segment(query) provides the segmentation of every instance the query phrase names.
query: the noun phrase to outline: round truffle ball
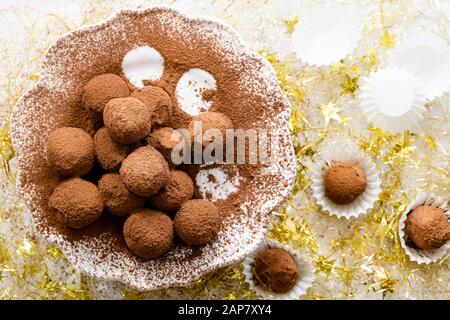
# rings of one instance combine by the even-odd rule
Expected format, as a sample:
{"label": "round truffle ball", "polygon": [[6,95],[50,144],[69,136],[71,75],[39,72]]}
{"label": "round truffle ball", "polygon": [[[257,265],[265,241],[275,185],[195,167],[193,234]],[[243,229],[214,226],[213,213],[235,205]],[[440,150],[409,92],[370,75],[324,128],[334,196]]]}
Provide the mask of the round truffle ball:
{"label": "round truffle ball", "polygon": [[94,164],[94,145],[93,140],[87,132],[81,129],[72,127],[63,127],[57,129],[50,134],[47,144],[48,160],[57,173],[63,176],[81,176],[87,174],[92,168]]}
{"label": "round truffle ball", "polygon": [[448,216],[442,209],[429,206],[419,206],[409,213],[405,222],[405,233],[418,248],[426,250],[439,248],[447,242],[450,238],[450,224]]}
{"label": "round truffle ball", "polygon": [[100,165],[104,170],[111,171],[117,170],[120,166],[121,162],[125,159],[129,151],[129,145],[120,144],[110,137],[107,128],[103,127],[97,131],[97,132],[94,136],[94,144],[95,154]]}
{"label": "round truffle ball", "polygon": [[145,202],[145,198],[140,197],[132,193],[125,187],[119,174],[115,173],[109,173],[102,176],[98,183],[99,192],[103,196],[105,203],[105,207],[107,211],[114,215],[120,216],[124,216],[133,211],[144,207]]}
{"label": "round truffle ball", "polygon": [[[194,141],[198,141],[200,133],[202,134],[202,145],[205,146],[214,141],[212,137],[204,136],[207,130],[215,129],[220,131],[222,135],[224,141],[225,141],[226,129],[232,129],[233,125],[232,121],[225,115],[221,113],[215,112],[203,112],[197,116],[193,117],[191,121],[188,126],[188,129],[193,140]],[[201,131],[200,128],[200,123],[201,125]]]}
{"label": "round truffle ball", "polygon": [[324,177],[325,195],[336,204],[343,205],[348,205],[358,198],[365,190],[367,185],[366,175],[362,169],[356,165],[345,163],[336,162],[331,165],[331,167],[326,170]]}
{"label": "round truffle ball", "polygon": [[157,193],[160,189],[166,185],[170,178],[169,171],[169,167],[163,156],[154,148],[151,146],[145,146],[137,149],[130,154],[123,162],[119,172],[122,179],[126,187],[132,192],[143,197],[148,197]]}
{"label": "round truffle ball", "polygon": [[148,209],[143,209],[134,212],[126,219],[123,229],[124,238],[128,248],[136,255],[148,259],[153,259],[163,255],[169,251],[172,245],[174,233],[173,223],[169,216],[161,212]]}
{"label": "round truffle ball", "polygon": [[173,212],[179,210],[182,204],[186,201],[192,198],[194,191],[194,185],[192,180],[188,174],[183,171],[176,170],[170,172],[170,178],[168,183],[160,190],[158,194],[152,196],[151,201],[154,206],[160,210]]}
{"label": "round truffle ball", "polygon": [[144,103],[150,111],[152,115],[152,124],[155,125],[164,126],[162,125],[170,126],[171,122],[172,110],[172,102],[170,97],[164,89],[154,86],[147,86],[137,89],[131,93],[131,97],[138,99]]}
{"label": "round truffle ball", "polygon": [[287,251],[277,248],[270,249],[267,249],[259,253],[255,259],[254,270],[255,276],[258,282],[262,284],[267,289],[275,293],[285,293],[290,291],[295,285],[299,275],[297,263],[292,255]]}
{"label": "round truffle ball", "polygon": [[[171,127],[165,127],[156,130],[149,135],[146,140],[148,144],[152,146],[158,150],[164,157],[169,164],[173,164],[173,166],[177,166],[172,162],[172,150],[178,145],[184,141],[183,136]],[[183,152],[183,146],[181,145],[180,152],[176,155],[182,158]]]}
{"label": "round truffle ball", "polygon": [[97,76],[93,78],[85,85],[82,100],[86,108],[91,109],[97,112],[102,112],[107,103],[112,99],[116,98],[120,98],[129,96],[129,90],[127,85],[125,81],[120,77],[114,74],[103,74]]}
{"label": "round truffle ball", "polygon": [[207,244],[211,242],[216,238],[221,226],[221,217],[217,208],[213,203],[202,199],[192,199],[183,203],[180,209],[177,213],[174,222],[175,230],[180,239],[189,245],[194,245],[194,246]]}
{"label": "round truffle ball", "polygon": [[146,137],[151,132],[151,113],[142,102],[132,97],[126,98],[117,98],[108,102],[103,111],[103,118],[106,128],[113,139],[120,143],[127,144],[132,144],[137,142]]}
{"label": "round truffle ball", "polygon": [[77,177],[75,177],[64,181],[55,188],[49,199],[49,206],[57,210],[64,224],[72,228],[78,229],[86,227],[101,216],[103,209],[103,199],[98,190],[95,184]]}

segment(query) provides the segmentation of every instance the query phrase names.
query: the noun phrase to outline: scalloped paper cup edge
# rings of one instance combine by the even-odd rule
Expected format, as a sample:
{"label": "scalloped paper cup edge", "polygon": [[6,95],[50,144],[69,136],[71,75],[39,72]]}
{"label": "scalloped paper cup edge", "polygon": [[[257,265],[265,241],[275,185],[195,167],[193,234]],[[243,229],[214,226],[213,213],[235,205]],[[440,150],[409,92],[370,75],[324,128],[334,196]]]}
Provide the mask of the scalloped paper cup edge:
{"label": "scalloped paper cup edge", "polygon": [[[245,277],[245,281],[249,284],[251,290],[255,291],[259,295],[268,300],[296,300],[305,295],[307,291],[312,285],[315,278],[315,269],[312,263],[307,258],[291,248],[273,240],[267,240],[262,243],[258,249],[244,259],[243,264],[243,273]],[[279,248],[288,251],[294,258],[299,270],[299,278],[298,278],[295,286],[288,293],[280,294],[270,292],[264,289],[253,280],[252,264],[254,264],[256,256],[262,251],[268,248]]]}
{"label": "scalloped paper cup edge", "polygon": [[[372,210],[381,190],[379,173],[372,159],[366,154],[352,141],[348,138],[339,138],[327,141],[311,169],[312,173],[311,177],[312,181],[311,186],[313,198],[315,199],[317,204],[321,206],[323,211],[331,215],[334,215],[339,218],[353,218],[367,214]],[[365,190],[355,201],[348,205],[339,205],[334,203],[325,196],[325,191],[323,181],[323,174],[325,167],[333,161],[353,163],[359,165],[366,175],[367,185]]]}
{"label": "scalloped paper cup edge", "polygon": [[431,250],[426,250],[413,248],[407,245],[405,240],[407,237],[404,231],[405,227],[405,222],[409,213],[414,209],[422,205],[428,205],[440,208],[446,213],[450,220],[450,208],[448,208],[445,201],[431,193],[422,193],[411,202],[402,215],[399,220],[398,229],[400,243],[406,254],[411,260],[420,264],[428,264],[436,262],[445,256],[450,249],[450,239],[444,245],[439,248]]}
{"label": "scalloped paper cup edge", "polygon": [[[446,92],[450,90],[450,49],[445,40],[433,33],[420,30],[412,31],[405,36],[391,52],[388,58],[388,66],[397,66],[408,70],[416,75],[424,85],[423,86],[424,95],[426,99],[431,100],[442,96]],[[445,70],[441,72],[442,79],[434,78],[432,82],[428,81],[424,78],[414,72],[415,70],[406,67],[402,62],[401,58],[405,58],[408,59],[408,53],[421,46],[428,46],[445,58],[440,68]]]}
{"label": "scalloped paper cup edge", "polygon": [[[421,129],[421,122],[426,118],[424,114],[426,110],[425,105],[426,100],[419,79],[411,72],[405,69],[393,66],[370,73],[367,77],[362,78],[360,87],[361,89],[358,95],[359,101],[359,106],[368,122],[385,131],[396,133],[402,132],[406,130],[417,131]],[[398,116],[389,116],[382,112],[375,103],[374,94],[377,94],[375,90],[379,83],[383,83],[383,77],[387,76],[391,79],[394,79],[403,84],[406,80],[410,81],[413,88],[413,92],[414,96],[409,110]]]}
{"label": "scalloped paper cup edge", "polygon": [[[294,50],[298,59],[311,66],[326,66],[345,58],[354,52],[360,41],[363,27],[363,19],[357,11],[356,6],[346,7],[336,4],[332,5],[324,5],[317,8],[306,13],[300,17],[300,21],[293,32],[291,41],[295,43]],[[352,34],[340,34],[339,36],[346,39],[354,38],[353,41],[346,44],[346,50],[337,55],[324,55],[324,51],[315,51],[308,48],[312,45],[310,37],[311,31],[320,26],[323,21],[316,20],[319,17],[325,20],[336,15],[337,10],[341,15],[345,15],[347,19],[344,19],[338,16],[339,24],[346,23],[350,26],[342,30],[346,31],[351,30]],[[329,30],[329,37],[334,38],[333,32],[336,30]],[[303,25],[302,21],[306,22]],[[325,23],[329,23],[327,20]]]}

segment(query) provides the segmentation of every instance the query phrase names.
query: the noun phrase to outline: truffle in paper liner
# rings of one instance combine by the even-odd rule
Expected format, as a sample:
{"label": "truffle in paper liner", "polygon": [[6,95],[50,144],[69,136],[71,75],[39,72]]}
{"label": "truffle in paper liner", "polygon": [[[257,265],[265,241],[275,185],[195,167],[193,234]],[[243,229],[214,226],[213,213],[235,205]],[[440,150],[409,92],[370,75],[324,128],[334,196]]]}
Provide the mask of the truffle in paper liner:
{"label": "truffle in paper liner", "polygon": [[404,131],[416,129],[420,126],[420,122],[423,118],[425,99],[419,79],[410,72],[406,70],[396,67],[393,67],[372,72],[368,77],[363,79],[359,96],[360,106],[368,121],[381,129],[395,133]]}
{"label": "truffle in paper liner", "polygon": [[450,239],[442,246],[436,249],[426,250],[412,247],[408,245],[408,237],[405,233],[405,222],[409,213],[416,208],[423,205],[426,205],[442,209],[450,219],[450,210],[447,205],[446,202],[432,194],[422,193],[411,202],[403,214],[400,218],[398,226],[399,237],[401,245],[405,252],[411,260],[421,264],[428,264],[439,261],[442,258],[447,254],[450,248]]}
{"label": "truffle in paper liner", "polygon": [[355,12],[355,8],[338,6],[323,6],[301,16],[292,35],[292,42],[297,55],[303,62],[312,65],[326,65],[337,62],[353,52],[359,42],[361,35],[361,27],[362,25],[360,16]]}
{"label": "truffle in paper liner", "polygon": [[[305,256],[301,255],[295,250],[272,240],[265,240],[258,249],[248,256],[247,256],[243,262],[243,272],[245,277],[245,281],[249,284],[250,288],[256,292],[259,295],[266,299],[277,300],[290,300],[299,299],[299,297],[305,295],[308,288],[310,288],[315,278],[315,269],[311,261],[308,260]],[[285,250],[293,256],[297,264],[299,276],[295,285],[289,292],[281,294],[271,292],[267,290],[261,285],[256,282],[253,271],[253,265],[258,254],[268,248],[277,248]]]}
{"label": "truffle in paper liner", "polygon": [[420,84],[423,89],[424,94],[426,98],[431,100],[442,95],[445,92],[450,90],[450,48],[444,40],[430,32],[418,31],[420,32],[412,32],[403,38],[392,51],[388,59],[389,65],[396,66],[403,68],[411,72],[420,80]]}
{"label": "truffle in paper liner", "polygon": [[[321,150],[317,155],[311,168],[311,176],[312,182],[311,186],[313,196],[324,211],[339,218],[351,218],[366,214],[373,208],[374,204],[378,199],[378,196],[381,189],[379,175],[375,165],[370,157],[366,154],[352,141],[348,138],[335,138],[324,142],[324,145]],[[366,189],[356,200],[347,205],[340,205],[333,202],[325,196],[324,178],[323,175],[328,166],[332,165],[333,162],[337,162],[350,163],[358,166],[365,172],[367,183]]]}

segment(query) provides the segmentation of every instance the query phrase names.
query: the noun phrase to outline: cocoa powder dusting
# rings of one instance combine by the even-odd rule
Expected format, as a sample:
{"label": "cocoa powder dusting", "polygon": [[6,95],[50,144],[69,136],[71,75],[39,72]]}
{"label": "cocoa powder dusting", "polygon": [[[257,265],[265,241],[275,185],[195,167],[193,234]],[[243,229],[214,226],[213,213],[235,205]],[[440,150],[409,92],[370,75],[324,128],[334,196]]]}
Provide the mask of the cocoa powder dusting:
{"label": "cocoa powder dusting", "polygon": [[132,92],[131,97],[138,99],[144,103],[151,113],[151,119],[152,125],[165,126],[163,125],[170,126],[171,122],[172,112],[172,102],[168,94],[161,88],[154,86],[149,85],[143,88],[139,88]]}
{"label": "cocoa powder dusting", "polygon": [[101,167],[105,170],[109,171],[113,171],[119,169],[121,163],[125,158],[129,151],[130,147],[127,145],[117,143],[109,134],[107,129],[104,127],[99,129],[94,136],[94,147],[96,156],[99,163]]}
{"label": "cocoa powder dusting", "polygon": [[151,112],[140,100],[130,97],[128,98],[116,98],[109,101],[106,105],[103,112],[103,117],[104,123],[111,137],[118,142],[124,144],[132,144],[138,142],[149,134],[151,130]]}
{"label": "cocoa powder dusting", "polygon": [[[104,214],[84,229],[72,229],[60,221],[58,210],[48,207],[49,196],[62,179],[47,162],[44,153],[46,137],[57,128],[68,126],[84,129],[92,138],[96,131],[104,126],[101,115],[102,109],[110,98],[126,97],[136,89],[123,75],[121,66],[124,55],[138,46],[147,45],[157,50],[164,58],[164,73],[160,80],[145,83],[160,88],[170,96],[172,107],[171,128],[187,128],[192,117],[183,111],[178,104],[175,89],[180,77],[191,68],[200,68],[214,75],[218,88],[213,92],[201,92],[203,99],[211,101],[212,107],[207,111],[224,113],[231,121],[234,127],[243,129],[276,128],[287,123],[290,109],[282,94],[272,70],[258,57],[247,50],[232,31],[213,22],[190,19],[173,10],[165,8],[155,8],[138,13],[125,11],[104,24],[72,33],[57,41],[49,50],[44,61],[41,81],[19,101],[11,129],[21,170],[18,187],[32,213],[38,230],[45,235],[52,235],[70,259],[91,275],[101,269],[107,276],[113,272],[112,265],[123,268],[120,278],[142,289],[154,288],[170,284],[186,284],[199,275],[228,261],[236,261],[236,246],[243,252],[253,244],[254,236],[264,231],[272,210],[289,192],[282,188],[284,181],[294,179],[294,164],[286,158],[280,159],[279,166],[285,171],[284,176],[262,176],[259,165],[239,165],[234,167],[242,179],[238,191],[225,200],[215,202],[226,232],[220,233],[217,241],[203,248],[200,255],[180,244],[159,262],[164,268],[156,268],[152,261],[145,263],[134,259],[127,248],[122,233],[125,218]],[[99,163],[110,170],[118,170],[124,149],[108,146],[103,151],[104,157],[97,155]],[[134,161],[124,167],[126,159],[122,161],[123,183],[143,185],[139,174],[140,170]],[[156,182],[150,193],[156,192],[168,181],[169,169],[162,155]],[[114,73],[110,80],[88,84],[95,76]],[[103,96],[91,95],[90,87],[105,88]],[[290,142],[285,141],[284,155],[292,154]],[[189,259],[190,268],[185,269],[184,259]],[[112,159],[106,159],[107,150],[111,150]],[[158,270],[156,274],[145,269],[146,264],[152,267],[148,270]],[[142,277],[141,270],[147,282],[135,280]],[[99,200],[95,212],[101,213]],[[195,173],[198,166],[191,166]]]}

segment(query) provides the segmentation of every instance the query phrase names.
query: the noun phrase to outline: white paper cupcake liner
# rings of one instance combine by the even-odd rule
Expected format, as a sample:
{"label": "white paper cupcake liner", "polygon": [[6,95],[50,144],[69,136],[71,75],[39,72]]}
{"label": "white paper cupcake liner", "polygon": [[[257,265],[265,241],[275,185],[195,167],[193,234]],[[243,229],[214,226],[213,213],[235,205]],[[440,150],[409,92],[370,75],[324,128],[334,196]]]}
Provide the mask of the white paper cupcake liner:
{"label": "white paper cupcake liner", "polygon": [[331,64],[337,62],[353,52],[357,45],[361,37],[362,21],[361,16],[357,14],[355,8],[348,6],[341,6],[334,5],[320,7],[301,16],[292,35],[292,43],[298,57],[305,63],[318,66]]}
{"label": "white paper cupcake liner", "polygon": [[445,41],[431,32],[413,31],[404,37],[391,52],[388,58],[388,65],[395,66],[406,69],[419,78],[425,97],[431,100],[442,95],[445,92],[450,90],[450,48]]}
{"label": "white paper cupcake liner", "polygon": [[[340,218],[351,218],[366,214],[373,208],[374,204],[378,199],[379,194],[381,190],[380,183],[379,173],[372,159],[366,154],[352,141],[348,138],[342,137],[340,138],[335,138],[325,142],[323,148],[317,155],[311,168],[311,176],[312,182],[311,184],[312,194],[316,201],[322,208],[323,211]],[[333,162],[351,163],[359,166],[366,174],[367,185],[365,190],[353,203],[346,205],[340,205],[333,202],[325,196],[325,189],[323,175],[325,171]]]}
{"label": "white paper cupcake liner", "polygon": [[450,208],[448,208],[446,202],[440,198],[432,194],[422,193],[411,202],[401,217],[399,221],[398,229],[400,242],[403,249],[412,262],[414,261],[420,264],[429,264],[438,261],[446,255],[450,248],[450,240],[445,244],[439,248],[430,250],[425,250],[408,246],[407,243],[408,238],[405,232],[405,222],[409,213],[417,207],[424,205],[440,208],[447,214],[450,220]]}
{"label": "white paper cupcake liner", "polygon": [[414,130],[420,127],[420,122],[424,118],[423,114],[425,110],[425,99],[419,79],[410,72],[406,70],[395,67],[391,67],[371,73],[368,77],[363,79],[359,96],[360,106],[368,121],[378,127],[384,130],[396,133],[406,130]]}
{"label": "white paper cupcake liner", "polygon": [[[249,284],[251,290],[254,290],[258,295],[270,300],[297,300],[301,296],[305,295],[308,288],[310,288],[315,278],[315,269],[313,265],[310,261],[293,249],[272,240],[265,240],[258,249],[248,256],[247,256],[243,262],[243,272],[245,277],[245,281]],[[268,248],[277,248],[285,250],[293,256],[297,264],[299,276],[295,285],[289,292],[282,294],[273,293],[267,290],[255,281],[254,275],[252,269],[258,254]]]}

